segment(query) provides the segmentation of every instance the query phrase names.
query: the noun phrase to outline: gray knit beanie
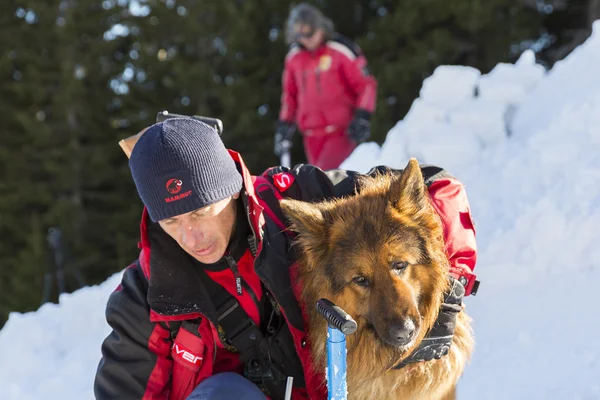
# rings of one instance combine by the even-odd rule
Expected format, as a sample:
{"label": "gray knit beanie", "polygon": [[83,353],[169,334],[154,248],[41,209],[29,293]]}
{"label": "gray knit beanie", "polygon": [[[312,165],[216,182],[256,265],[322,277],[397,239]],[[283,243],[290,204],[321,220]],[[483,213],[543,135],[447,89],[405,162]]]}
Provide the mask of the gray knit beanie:
{"label": "gray knit beanie", "polygon": [[301,3],[292,8],[285,24],[285,35],[286,43],[290,45],[297,42],[298,36],[295,30],[295,25],[306,25],[312,28],[313,32],[318,29],[322,29],[325,36],[325,40],[329,40],[334,35],[334,25],[331,19],[327,18],[317,7],[307,3]]}
{"label": "gray knit beanie", "polygon": [[233,195],[242,189],[242,177],[217,132],[210,126],[192,118],[173,118],[149,127],[136,143],[130,156],[129,165],[139,196],[146,207],[153,222],[179,215],[210,205]]}

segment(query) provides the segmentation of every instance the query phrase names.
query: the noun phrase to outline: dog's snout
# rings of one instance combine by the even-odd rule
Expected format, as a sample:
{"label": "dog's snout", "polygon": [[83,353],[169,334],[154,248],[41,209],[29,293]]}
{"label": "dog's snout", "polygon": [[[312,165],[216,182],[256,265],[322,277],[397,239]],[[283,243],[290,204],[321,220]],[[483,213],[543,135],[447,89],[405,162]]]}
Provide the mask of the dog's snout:
{"label": "dog's snout", "polygon": [[413,338],[416,330],[414,322],[410,318],[405,320],[391,325],[389,329],[390,333],[390,337],[400,345],[404,345],[410,342]]}

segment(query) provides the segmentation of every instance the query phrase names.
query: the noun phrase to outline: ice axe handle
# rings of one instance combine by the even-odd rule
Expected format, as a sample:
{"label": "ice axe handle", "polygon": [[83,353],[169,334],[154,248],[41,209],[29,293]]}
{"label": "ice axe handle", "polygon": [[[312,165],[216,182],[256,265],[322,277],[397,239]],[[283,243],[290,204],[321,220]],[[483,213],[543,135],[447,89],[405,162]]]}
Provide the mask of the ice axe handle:
{"label": "ice axe handle", "polygon": [[330,301],[324,298],[317,301],[316,306],[317,311],[323,316],[330,326],[335,327],[345,335],[353,334],[357,329],[357,323],[352,318],[352,317],[339,307]]}
{"label": "ice axe handle", "polygon": [[171,113],[165,110],[158,113],[156,118],[156,122],[159,123],[171,118],[193,118],[208,125],[212,127],[217,131],[220,136],[223,131],[223,124],[220,119],[201,116],[195,115],[189,116]]}

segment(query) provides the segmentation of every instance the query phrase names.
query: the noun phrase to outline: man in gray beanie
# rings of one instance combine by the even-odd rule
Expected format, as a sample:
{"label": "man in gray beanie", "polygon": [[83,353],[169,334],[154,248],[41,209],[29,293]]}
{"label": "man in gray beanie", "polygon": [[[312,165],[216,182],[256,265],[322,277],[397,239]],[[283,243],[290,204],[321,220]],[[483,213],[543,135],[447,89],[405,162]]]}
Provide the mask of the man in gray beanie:
{"label": "man in gray beanie", "polygon": [[[286,220],[277,200],[284,197],[307,201],[316,201],[353,194],[361,173],[340,170],[324,171],[312,165],[298,165],[293,168],[274,167],[257,176],[251,176],[239,154],[226,148],[213,128],[192,118],[173,118],[154,125],[142,132],[131,153],[129,166],[138,192],[145,207],[142,216],[139,258],[124,271],[122,282],[108,300],[106,317],[112,331],[102,344],[102,356],[95,379],[94,390],[97,399],[211,400],[224,399],[284,399],[287,379],[293,377],[292,399],[327,399],[323,371],[315,371],[308,348],[302,310],[293,293],[289,270],[295,262],[294,253],[289,253],[294,237],[285,233]],[[475,260],[474,230],[463,224],[468,207],[462,185],[438,167],[426,167],[421,171],[430,185],[430,194],[440,205],[440,216],[454,236],[447,246],[451,266],[470,279]],[[452,332],[444,332],[443,339],[452,338]],[[370,174],[379,173],[383,168],[376,168]]]}

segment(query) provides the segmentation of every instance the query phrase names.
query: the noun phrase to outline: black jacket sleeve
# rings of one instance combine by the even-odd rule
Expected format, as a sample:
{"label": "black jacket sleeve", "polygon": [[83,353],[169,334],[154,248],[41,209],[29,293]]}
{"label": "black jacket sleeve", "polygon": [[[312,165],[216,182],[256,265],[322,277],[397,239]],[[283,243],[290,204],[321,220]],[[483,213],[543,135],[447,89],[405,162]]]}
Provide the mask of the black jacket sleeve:
{"label": "black jacket sleeve", "polygon": [[[113,329],[102,345],[102,357],[97,370],[94,386],[95,399],[142,399],[146,395],[152,394],[151,398],[156,399],[166,398],[168,378],[171,371],[154,371],[158,364],[162,368],[170,364],[162,362],[158,363],[160,357],[168,357],[168,344],[160,345],[162,340],[154,333],[157,325],[149,321],[149,307],[146,300],[147,288],[147,282],[140,267],[136,263],[125,270],[121,285],[109,298],[106,310],[106,320]],[[153,380],[149,386],[151,375]]]}

